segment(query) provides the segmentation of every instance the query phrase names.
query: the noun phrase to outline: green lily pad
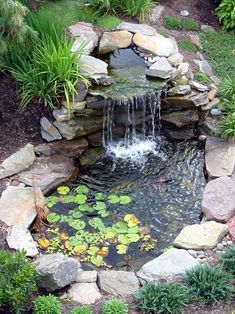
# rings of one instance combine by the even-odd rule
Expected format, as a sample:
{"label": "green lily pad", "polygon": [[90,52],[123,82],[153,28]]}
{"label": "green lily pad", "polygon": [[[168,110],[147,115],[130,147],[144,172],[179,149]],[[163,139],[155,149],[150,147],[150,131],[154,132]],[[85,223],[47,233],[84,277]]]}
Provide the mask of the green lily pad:
{"label": "green lily pad", "polygon": [[86,225],[86,223],[84,221],[80,220],[74,220],[76,221],[69,222],[69,226],[70,226],[75,229],[78,230],[84,229]]}
{"label": "green lily pad", "polygon": [[48,222],[53,223],[60,221],[60,215],[59,215],[55,213],[49,213],[47,217]]}
{"label": "green lily pad", "polygon": [[85,238],[86,242],[91,244],[93,243],[97,243],[99,242],[101,237],[100,236],[98,233],[89,233],[85,235]]}
{"label": "green lily pad", "polygon": [[119,203],[120,199],[119,196],[115,195],[116,194],[112,194],[108,196],[108,199],[109,203],[114,204],[115,204]]}
{"label": "green lily pad", "polygon": [[86,204],[80,204],[82,205],[78,205],[80,206],[78,207],[81,212],[93,212],[94,211],[93,208]]}
{"label": "green lily pad", "polygon": [[72,195],[66,195],[63,199],[63,203],[66,204],[72,203],[76,203],[76,196]]}
{"label": "green lily pad", "polygon": [[121,255],[122,254],[126,254],[127,250],[128,250],[128,246],[123,244],[119,244],[116,246],[117,252],[117,253]]}
{"label": "green lily pad", "polygon": [[81,213],[82,212],[76,211],[72,214],[73,218],[78,219],[82,217],[84,215]]}
{"label": "green lily pad", "polygon": [[126,223],[121,221],[118,222],[112,226],[112,228],[116,233],[120,234],[127,233],[128,231],[128,227]]}
{"label": "green lily pad", "polygon": [[104,227],[104,225],[103,221],[99,218],[95,217],[95,218],[90,219],[88,223],[89,223],[89,225],[93,227],[94,228],[95,228],[99,229]]}
{"label": "green lily pad", "polygon": [[87,196],[84,194],[78,194],[77,196],[76,194],[75,201],[76,203],[82,205],[80,204],[85,204],[86,200],[87,200]]}
{"label": "green lily pad", "polygon": [[70,192],[70,188],[67,186],[61,186],[57,188],[57,192],[61,195],[66,195]]}
{"label": "green lily pad", "polygon": [[76,193],[81,194],[88,194],[89,192],[89,188],[85,185],[80,185],[75,189]]}
{"label": "green lily pad", "polygon": [[139,227],[137,226],[129,228],[128,229],[128,234],[134,234],[139,233]]}
{"label": "green lily pad", "polygon": [[58,203],[59,199],[55,196],[49,196],[50,197],[47,197],[46,201],[47,203],[47,207],[50,208],[54,206],[54,205]]}
{"label": "green lily pad", "polygon": [[69,244],[73,247],[75,247],[83,244],[81,240],[80,240],[75,237],[70,237],[68,241],[69,241]]}
{"label": "green lily pad", "polygon": [[96,255],[98,256],[91,256],[91,263],[98,267],[102,267],[101,266],[103,263],[103,257],[100,255]]}
{"label": "green lily pad", "polygon": [[121,196],[119,197],[120,201],[119,200],[120,204],[125,205],[130,203],[131,202],[131,198],[128,196]]}
{"label": "green lily pad", "polygon": [[99,247],[93,246],[92,246],[88,249],[87,253],[91,256],[97,255],[95,254],[99,251]]}
{"label": "green lily pad", "polygon": [[101,201],[105,200],[105,194],[100,192],[95,194],[95,199],[99,201]]}
{"label": "green lily pad", "polygon": [[106,210],[106,204],[103,202],[100,201],[96,202],[96,204],[92,207],[96,210],[99,211]]}
{"label": "green lily pad", "polygon": [[109,212],[107,211],[100,211],[98,212],[102,218],[108,217],[109,216]]}

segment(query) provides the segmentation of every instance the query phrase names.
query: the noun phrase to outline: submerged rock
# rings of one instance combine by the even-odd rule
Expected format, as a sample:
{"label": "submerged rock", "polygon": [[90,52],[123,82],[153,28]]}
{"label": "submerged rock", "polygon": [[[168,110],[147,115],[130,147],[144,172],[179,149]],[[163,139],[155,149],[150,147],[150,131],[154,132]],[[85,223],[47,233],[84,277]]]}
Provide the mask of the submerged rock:
{"label": "submerged rock", "polygon": [[98,51],[102,54],[106,54],[121,48],[128,48],[131,44],[133,35],[129,32],[125,30],[118,30],[120,31],[104,32],[100,40]]}
{"label": "submerged rock", "polygon": [[142,268],[138,271],[137,276],[146,281],[158,281],[162,279],[166,279],[175,276],[180,275],[199,264],[198,260],[192,257],[186,250],[171,248],[164,253],[158,257],[142,266]]}
{"label": "submerged rock", "polygon": [[125,30],[134,33],[142,33],[142,34],[151,36],[155,34],[156,34],[156,29],[153,27],[149,25],[145,24],[138,24],[126,22],[123,22],[117,26],[117,29],[121,30]]}
{"label": "submerged rock", "polygon": [[174,70],[167,60],[166,58],[161,58],[161,59],[157,61],[153,64],[150,67],[147,71],[146,73],[148,76],[160,78],[165,79],[170,78]]}
{"label": "submerged rock", "polygon": [[77,283],[73,284],[71,288],[68,292],[68,296],[70,297],[73,302],[77,302],[82,304],[83,305],[88,305],[93,304],[102,297],[96,283],[94,282],[90,283]]}

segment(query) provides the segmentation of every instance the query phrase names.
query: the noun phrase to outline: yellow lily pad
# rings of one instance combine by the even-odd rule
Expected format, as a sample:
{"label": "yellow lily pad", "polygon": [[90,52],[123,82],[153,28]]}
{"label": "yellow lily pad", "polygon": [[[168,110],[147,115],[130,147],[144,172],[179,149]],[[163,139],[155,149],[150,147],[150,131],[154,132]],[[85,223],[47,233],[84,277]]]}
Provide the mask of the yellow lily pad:
{"label": "yellow lily pad", "polygon": [[37,241],[41,248],[46,248],[50,245],[50,241],[46,238],[39,238],[38,241]]}
{"label": "yellow lily pad", "polygon": [[109,248],[107,247],[102,247],[101,249],[97,251],[97,254],[102,256],[106,256],[108,254],[109,250]]}
{"label": "yellow lily pad", "polygon": [[79,245],[75,247],[74,248],[74,252],[78,254],[81,254],[86,252],[87,250],[87,248],[85,244],[83,245]]}
{"label": "yellow lily pad", "polygon": [[124,220],[128,223],[128,227],[135,227],[139,222],[139,221],[135,215],[133,214],[127,214],[124,216]]}

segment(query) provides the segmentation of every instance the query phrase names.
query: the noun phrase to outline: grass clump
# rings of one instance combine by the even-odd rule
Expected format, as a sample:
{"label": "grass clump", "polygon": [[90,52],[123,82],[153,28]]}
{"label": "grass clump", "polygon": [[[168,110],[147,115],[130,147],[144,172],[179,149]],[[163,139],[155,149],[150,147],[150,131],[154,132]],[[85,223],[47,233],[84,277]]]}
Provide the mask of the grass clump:
{"label": "grass clump", "polygon": [[184,18],[178,19],[172,16],[166,16],[163,18],[164,26],[168,29],[182,30],[189,31],[197,31],[199,27],[198,23],[188,18]]}
{"label": "grass clump", "polygon": [[207,84],[211,84],[212,82],[212,81],[209,76],[205,73],[201,72],[196,72],[195,75],[195,80],[196,80],[202,83]]}
{"label": "grass clump", "polygon": [[191,19],[187,18],[182,18],[181,21],[182,28],[186,31],[197,31],[199,28],[199,26],[197,22],[196,22]]}
{"label": "grass clump", "polygon": [[103,305],[102,312],[102,314],[128,314],[128,305],[122,301],[117,299],[112,299],[108,301]]}
{"label": "grass clump", "polygon": [[220,261],[224,269],[230,273],[231,273],[232,276],[235,276],[235,245],[232,246],[226,249],[225,253],[222,254],[221,257]]}
{"label": "grass clump", "polygon": [[33,314],[61,314],[61,303],[56,297],[52,295],[47,295],[49,296],[38,296],[34,301]]}
{"label": "grass clump", "polygon": [[195,44],[191,41],[186,39],[183,39],[178,41],[180,48],[182,48],[182,49],[187,51],[190,52],[196,53],[197,52],[197,48]]}
{"label": "grass clump", "polygon": [[213,268],[206,264],[196,266],[196,267],[186,272],[184,279],[189,288],[189,292],[191,297],[201,303],[213,303],[227,300],[231,299],[234,293],[234,289],[230,282],[231,278],[230,274],[224,272],[221,267],[218,266]]}
{"label": "grass clump", "polygon": [[78,306],[74,308],[73,308],[71,312],[69,313],[72,314],[93,314],[93,312],[90,306]]}
{"label": "grass clump", "polygon": [[35,270],[35,266],[26,260],[25,252],[18,251],[13,255],[6,251],[1,251],[0,254],[0,307],[4,306],[4,305],[8,306],[17,314],[21,313],[23,309],[24,305],[28,298],[31,293],[37,289],[36,285],[37,275]]}
{"label": "grass clump", "polygon": [[168,29],[181,29],[181,24],[180,20],[172,16],[166,16],[163,18],[164,26]]}
{"label": "grass clump", "polygon": [[182,313],[183,308],[186,304],[188,300],[188,294],[187,290],[184,286],[173,283],[160,284],[148,283],[138,292],[137,291],[136,297],[139,303],[139,307],[142,309],[144,314],[148,314],[152,313],[157,314],[173,314]]}

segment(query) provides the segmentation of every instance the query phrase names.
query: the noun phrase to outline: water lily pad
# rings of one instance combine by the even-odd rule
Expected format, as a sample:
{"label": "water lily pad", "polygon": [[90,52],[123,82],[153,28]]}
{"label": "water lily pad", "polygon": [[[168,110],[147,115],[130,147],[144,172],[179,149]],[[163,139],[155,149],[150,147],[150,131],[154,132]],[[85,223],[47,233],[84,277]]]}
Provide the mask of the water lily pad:
{"label": "water lily pad", "polygon": [[91,256],[97,255],[95,254],[99,251],[99,247],[93,246],[92,246],[88,249],[87,253]]}
{"label": "water lily pad", "polygon": [[117,248],[117,253],[121,255],[122,254],[126,254],[128,247],[128,246],[123,244],[119,244],[115,247]]}
{"label": "water lily pad", "polygon": [[134,234],[139,233],[139,227],[137,226],[129,228],[128,229],[128,234]]}
{"label": "water lily pad", "polygon": [[69,226],[70,226],[75,229],[78,230],[84,229],[86,225],[86,223],[84,221],[80,220],[77,220],[69,222]]}
{"label": "water lily pad", "polygon": [[50,243],[50,241],[46,238],[39,238],[38,241],[37,241],[40,246],[40,247],[45,249],[45,248],[49,247]]}
{"label": "water lily pad", "polygon": [[118,222],[112,226],[112,228],[116,233],[120,234],[127,233],[128,231],[128,227],[126,223],[121,221]]}
{"label": "water lily pad", "polygon": [[139,221],[136,217],[135,215],[131,214],[127,214],[126,216],[125,214],[124,220],[128,223],[128,227],[132,227],[136,226],[139,222]]}
{"label": "water lily pad", "polygon": [[95,210],[100,211],[106,210],[106,204],[103,202],[100,201],[96,202],[96,203],[93,207]]}
{"label": "water lily pad", "polygon": [[98,192],[100,193],[96,193],[95,195],[95,199],[101,201],[105,200],[105,196],[106,197],[104,193]]}
{"label": "water lily pad", "polygon": [[120,199],[118,198],[120,197],[114,194],[112,194],[108,196],[108,199],[109,203],[114,204],[115,204],[119,203]]}
{"label": "water lily pad", "polygon": [[109,251],[109,248],[107,247],[103,247],[97,251],[97,255],[100,255],[104,257],[105,255],[106,257]]}
{"label": "water lily pad", "polygon": [[47,217],[48,222],[53,223],[58,222],[60,219],[60,215],[59,215],[55,213],[49,213]]}
{"label": "water lily pad", "polygon": [[84,194],[78,194],[77,196],[76,194],[75,201],[76,203],[82,205],[80,204],[85,204],[86,200],[87,200],[87,196]]}
{"label": "water lily pad", "polygon": [[95,218],[90,219],[88,223],[89,223],[89,225],[93,227],[94,228],[95,228],[99,229],[104,227],[104,225],[103,221],[99,218],[95,217]]}
{"label": "water lily pad", "polygon": [[101,266],[103,263],[103,257],[100,255],[96,255],[98,256],[91,256],[91,264],[92,262],[95,266],[100,267],[101,267]]}
{"label": "water lily pad", "polygon": [[69,238],[67,242],[66,240],[66,243],[69,242],[70,246],[74,247],[84,244],[81,240],[73,236]]}
{"label": "water lily pad", "polygon": [[82,244],[74,247],[74,252],[78,254],[81,254],[86,252],[87,250],[87,248],[85,244]]}
{"label": "water lily pad", "polygon": [[76,203],[76,196],[72,195],[66,195],[63,199],[63,203],[66,204],[72,203]]}
{"label": "water lily pad", "polygon": [[85,185],[80,185],[75,189],[76,193],[81,194],[88,194],[89,192],[89,188]]}
{"label": "water lily pad", "polygon": [[89,233],[84,236],[86,241],[86,242],[91,244],[94,243],[98,243],[100,240],[101,236],[97,233]]}
{"label": "water lily pad", "polygon": [[83,215],[81,212],[77,211],[75,211],[72,215],[74,219],[78,219],[82,217]]}
{"label": "water lily pad", "polygon": [[100,214],[102,218],[108,217],[109,216],[109,212],[107,211],[99,211],[98,213]]}
{"label": "water lily pad", "polygon": [[120,201],[119,200],[120,204],[125,205],[130,203],[131,202],[131,198],[128,196],[124,196],[126,195],[122,196],[119,197]]}
{"label": "water lily pad", "polygon": [[66,195],[70,192],[70,188],[67,186],[61,186],[57,188],[57,192],[61,195]]}
{"label": "water lily pad", "polygon": [[55,196],[49,196],[49,198],[48,196],[46,200],[47,204],[47,207],[50,208],[57,204],[59,200],[59,198]]}

